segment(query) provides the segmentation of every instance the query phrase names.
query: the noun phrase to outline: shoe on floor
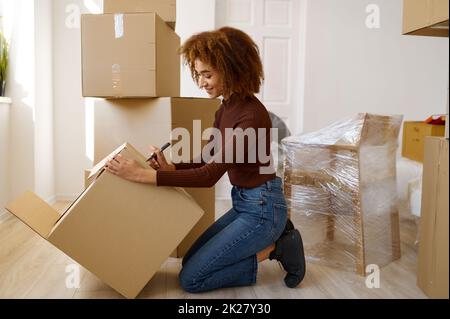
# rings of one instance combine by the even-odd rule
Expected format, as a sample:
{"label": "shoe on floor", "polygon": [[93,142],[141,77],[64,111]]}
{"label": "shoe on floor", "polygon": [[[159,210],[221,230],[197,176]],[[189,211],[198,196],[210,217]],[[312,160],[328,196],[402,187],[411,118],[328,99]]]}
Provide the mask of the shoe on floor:
{"label": "shoe on floor", "polygon": [[306,268],[303,245],[302,239],[300,233],[297,229],[286,230],[286,232],[276,241],[275,250],[270,253],[270,260],[276,259],[280,262],[287,274],[284,279],[286,285],[290,288],[295,288],[303,279],[305,274]]}

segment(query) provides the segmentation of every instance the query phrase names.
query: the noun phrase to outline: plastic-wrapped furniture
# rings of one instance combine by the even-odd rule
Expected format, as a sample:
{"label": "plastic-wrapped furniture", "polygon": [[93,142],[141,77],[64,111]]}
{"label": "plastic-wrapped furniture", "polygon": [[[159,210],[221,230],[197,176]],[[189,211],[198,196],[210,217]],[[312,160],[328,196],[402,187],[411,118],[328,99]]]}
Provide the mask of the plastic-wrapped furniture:
{"label": "plastic-wrapped furniture", "polygon": [[273,154],[277,153],[276,157],[274,156],[275,165],[276,169],[276,175],[281,178],[283,178],[284,173],[283,173],[284,151],[281,143],[282,139],[283,139],[291,135],[291,133],[287,125],[280,117],[273,113],[269,111],[268,113],[272,123],[272,127],[278,131],[278,137],[276,141],[272,141],[276,143],[271,143],[271,153]]}
{"label": "plastic-wrapped furniture", "polygon": [[398,136],[403,116],[385,116],[362,113],[348,119],[337,122],[319,131],[303,135],[286,137],[282,142],[285,152],[284,188],[292,220],[302,234],[306,256],[308,261],[355,271],[361,275],[365,274],[367,265],[375,264],[381,267],[400,257],[399,218],[397,204],[396,169],[396,155],[398,144]]}

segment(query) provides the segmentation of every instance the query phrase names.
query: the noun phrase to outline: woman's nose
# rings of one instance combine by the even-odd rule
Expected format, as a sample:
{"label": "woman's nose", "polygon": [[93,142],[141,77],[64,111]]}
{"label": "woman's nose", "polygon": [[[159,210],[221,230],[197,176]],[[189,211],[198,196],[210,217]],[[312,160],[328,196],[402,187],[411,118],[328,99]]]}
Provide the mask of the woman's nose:
{"label": "woman's nose", "polygon": [[199,84],[200,82],[200,88],[203,89],[206,85],[206,80],[205,82],[204,78],[200,78]]}

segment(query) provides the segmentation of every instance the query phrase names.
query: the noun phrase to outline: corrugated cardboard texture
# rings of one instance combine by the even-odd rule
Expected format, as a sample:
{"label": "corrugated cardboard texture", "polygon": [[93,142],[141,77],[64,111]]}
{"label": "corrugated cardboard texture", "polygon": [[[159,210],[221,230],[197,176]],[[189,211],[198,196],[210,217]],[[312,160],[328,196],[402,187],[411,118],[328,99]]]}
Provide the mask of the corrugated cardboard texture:
{"label": "corrugated cardboard texture", "polygon": [[[186,128],[192,135],[193,125],[193,120],[200,120],[202,130],[213,126],[216,111],[221,101],[217,100],[195,98],[157,98],[153,99],[97,100],[94,107],[94,163],[105,157],[110,150],[120,146],[124,141],[128,141],[147,157],[151,153],[147,150],[149,145],[161,146],[169,140],[171,130],[177,127]],[[181,258],[192,244],[215,220],[215,187],[209,189],[203,188],[198,189],[186,188],[187,192],[192,196],[205,212],[203,217],[181,244],[176,255]],[[201,146],[197,153],[191,153],[190,159],[201,153]],[[169,157],[171,148],[164,153]],[[202,146],[206,145],[207,141],[203,141]],[[193,141],[191,140],[190,144],[192,149]]]}
{"label": "corrugated cardboard texture", "polygon": [[[180,44],[180,40],[176,33],[165,24],[156,13],[131,13],[118,16],[111,14],[96,15],[90,14],[82,15],[81,22],[82,44],[82,62],[83,96],[88,97],[145,97],[168,96],[179,96],[180,90],[180,58],[176,52]],[[122,28],[117,28],[118,24]]]}
{"label": "corrugated cardboard texture", "polygon": [[167,23],[175,30],[176,16],[176,0],[104,0],[104,13],[134,13],[155,12]]}
{"label": "corrugated cardboard texture", "polygon": [[449,142],[445,138],[427,137],[425,140],[425,155],[423,173],[421,219],[419,250],[418,281],[419,287],[429,296],[433,298],[449,298],[449,292],[449,195],[449,163],[448,159],[449,151]]}
{"label": "corrugated cardboard texture", "polygon": [[48,235],[60,216],[57,212],[44,201],[34,194],[28,191],[18,198],[6,206],[6,209],[17,217],[35,231],[42,237],[46,239]]}

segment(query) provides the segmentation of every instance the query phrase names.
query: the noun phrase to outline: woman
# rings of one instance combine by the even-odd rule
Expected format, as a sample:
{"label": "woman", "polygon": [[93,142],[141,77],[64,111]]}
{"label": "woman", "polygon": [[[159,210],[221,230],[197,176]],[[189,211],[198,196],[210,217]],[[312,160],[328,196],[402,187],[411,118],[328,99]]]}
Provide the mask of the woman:
{"label": "woman", "polygon": [[[128,180],[160,186],[197,187],[212,187],[227,171],[232,185],[232,196],[233,208],[206,230],[191,247],[182,261],[183,267],[179,277],[182,288],[189,292],[195,293],[225,287],[250,285],[256,282],[258,263],[268,258],[278,260],[287,272],[284,280],[288,287],[296,287],[303,279],[305,272],[305,263],[301,235],[287,218],[287,209],[281,181],[274,173],[261,172],[269,165],[259,160],[251,161],[251,155],[264,145],[270,152],[270,134],[271,122],[266,108],[253,94],[258,93],[263,79],[263,69],[257,46],[247,34],[237,29],[227,27],[214,31],[200,33],[189,38],[179,50],[190,69],[194,80],[212,98],[223,97],[222,103],[215,115],[214,127],[221,131],[222,136],[226,136],[226,128],[231,128],[235,131],[253,129],[257,134],[257,141],[265,141],[262,145],[245,138],[244,149],[239,154],[236,137],[220,142],[220,151],[212,154],[211,161],[175,164],[169,163],[159,149],[153,148],[157,155],[157,159],[150,162],[151,168],[144,169],[134,161],[118,156],[107,163],[107,168],[110,172]],[[232,157],[224,158],[227,151],[234,151]],[[236,160],[237,155],[244,155],[244,162]]]}

